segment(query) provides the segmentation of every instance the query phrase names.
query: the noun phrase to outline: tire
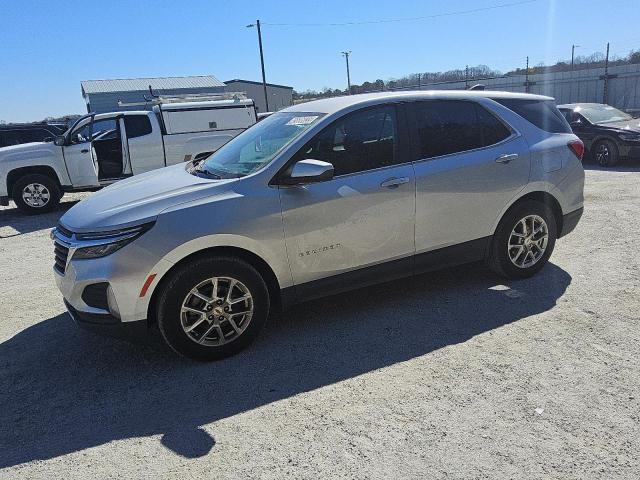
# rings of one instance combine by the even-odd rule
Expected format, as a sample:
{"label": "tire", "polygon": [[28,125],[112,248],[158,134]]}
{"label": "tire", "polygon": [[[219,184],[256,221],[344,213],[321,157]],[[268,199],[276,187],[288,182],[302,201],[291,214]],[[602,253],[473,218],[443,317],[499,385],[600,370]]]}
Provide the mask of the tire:
{"label": "tire", "polygon": [[59,203],[61,198],[61,191],[57,181],[48,175],[42,174],[28,174],[19,178],[14,184],[12,188],[12,197],[17,207],[25,213],[31,215],[49,212],[55,209]]}
{"label": "tire", "polygon": [[[202,361],[218,360],[232,355],[247,347],[258,335],[266,323],[269,314],[270,300],[267,286],[258,271],[249,264],[237,258],[225,256],[218,256],[209,258],[200,258],[180,266],[161,287],[156,307],[159,330],[167,344],[178,353],[189,358]],[[232,289],[231,300],[237,302],[229,306],[226,300],[231,280],[237,281]],[[213,283],[209,279],[218,278],[217,293],[213,295]],[[252,315],[236,314],[252,309]],[[250,294],[250,300],[237,300]],[[214,297],[220,297],[221,304],[217,304]],[[193,295],[194,290],[200,295]],[[202,298],[210,299],[209,303]]]}
{"label": "tire", "polygon": [[599,140],[593,147],[592,158],[599,165],[606,168],[615,166],[619,161],[619,153],[617,145],[613,140]]}
{"label": "tire", "polygon": [[[557,237],[557,223],[551,207],[538,201],[528,200],[517,204],[505,213],[496,230],[491,244],[488,262],[489,267],[499,275],[511,279],[521,279],[533,276],[546,264],[553,251]],[[544,223],[546,230],[546,242],[542,241],[543,236],[541,232],[535,235],[528,237],[531,232],[531,223],[535,221],[536,229],[541,228],[540,220]],[[535,246],[544,246],[540,256],[540,249]],[[517,236],[525,234],[529,239],[522,237]],[[516,244],[513,248],[509,248],[510,241],[512,245]],[[523,220],[527,226],[525,231]]]}

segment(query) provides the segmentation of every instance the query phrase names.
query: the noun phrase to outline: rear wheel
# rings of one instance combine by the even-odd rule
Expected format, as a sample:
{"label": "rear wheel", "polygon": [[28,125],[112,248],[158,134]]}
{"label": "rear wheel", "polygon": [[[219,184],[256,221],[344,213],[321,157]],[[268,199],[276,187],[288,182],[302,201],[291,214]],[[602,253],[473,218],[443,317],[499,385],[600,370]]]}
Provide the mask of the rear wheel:
{"label": "rear wheel", "polygon": [[619,162],[619,154],[617,146],[612,140],[600,140],[593,146],[593,158],[596,163],[603,167],[613,167]]}
{"label": "rear wheel", "polygon": [[37,214],[52,211],[59,203],[61,196],[61,191],[56,181],[48,175],[40,174],[28,174],[18,179],[14,184],[12,190],[12,197],[18,208],[28,214]]}
{"label": "rear wheel", "polygon": [[175,351],[187,357],[198,360],[217,360],[235,354],[250,344],[257,336],[266,322],[270,308],[268,291],[265,282],[257,271],[249,264],[236,258],[220,256],[195,260],[180,267],[163,286],[158,299],[157,310],[158,325],[164,339]]}
{"label": "rear wheel", "polygon": [[556,219],[551,208],[542,202],[529,200],[517,205],[507,212],[498,226],[492,242],[488,265],[497,273],[502,276],[514,279],[527,278],[537,273],[547,262],[554,248],[557,235]]}

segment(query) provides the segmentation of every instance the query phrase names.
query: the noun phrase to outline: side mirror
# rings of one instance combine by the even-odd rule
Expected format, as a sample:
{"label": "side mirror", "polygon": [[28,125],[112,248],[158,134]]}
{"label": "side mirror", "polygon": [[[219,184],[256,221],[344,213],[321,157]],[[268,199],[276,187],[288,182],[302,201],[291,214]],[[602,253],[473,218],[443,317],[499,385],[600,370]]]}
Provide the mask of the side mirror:
{"label": "side mirror", "polygon": [[59,135],[54,138],[54,144],[57,146],[64,146],[65,144],[65,138],[63,135]]}
{"label": "side mirror", "polygon": [[293,166],[289,175],[281,179],[278,183],[282,185],[300,185],[327,181],[332,179],[334,175],[334,168],[332,164],[324,161],[310,159],[307,159],[296,162]]}

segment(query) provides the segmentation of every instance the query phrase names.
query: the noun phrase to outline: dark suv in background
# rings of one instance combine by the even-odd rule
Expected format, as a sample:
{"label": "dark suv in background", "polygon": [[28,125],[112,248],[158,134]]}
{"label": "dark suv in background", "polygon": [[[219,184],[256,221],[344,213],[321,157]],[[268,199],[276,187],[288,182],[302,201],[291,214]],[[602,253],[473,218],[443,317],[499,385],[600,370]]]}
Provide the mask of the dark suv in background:
{"label": "dark suv in background", "polygon": [[573,131],[583,142],[592,159],[602,167],[611,167],[616,165],[621,158],[640,158],[640,120],[609,105],[593,103],[577,103],[557,106],[569,123]]}
{"label": "dark suv in background", "polygon": [[62,123],[58,124],[38,123],[30,124],[13,124],[0,126],[0,148],[10,146],[34,142],[53,141],[54,136],[61,135],[67,129],[67,125]]}

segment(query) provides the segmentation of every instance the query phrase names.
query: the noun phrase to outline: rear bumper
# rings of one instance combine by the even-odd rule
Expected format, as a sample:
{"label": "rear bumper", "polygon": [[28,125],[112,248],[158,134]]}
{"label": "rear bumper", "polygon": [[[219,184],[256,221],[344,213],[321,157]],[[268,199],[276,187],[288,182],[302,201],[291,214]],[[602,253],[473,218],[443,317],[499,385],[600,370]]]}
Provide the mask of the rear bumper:
{"label": "rear bumper", "polygon": [[140,341],[148,339],[150,332],[147,321],[143,320],[128,322],[122,322],[115,317],[109,314],[99,314],[83,312],[76,310],[65,299],[64,302],[69,314],[75,323],[80,327],[86,330],[102,335],[120,339]]}
{"label": "rear bumper", "polygon": [[564,237],[566,235],[572,232],[576,227],[583,213],[584,208],[582,207],[578,209],[563,216],[562,229],[559,233],[558,238]]}

